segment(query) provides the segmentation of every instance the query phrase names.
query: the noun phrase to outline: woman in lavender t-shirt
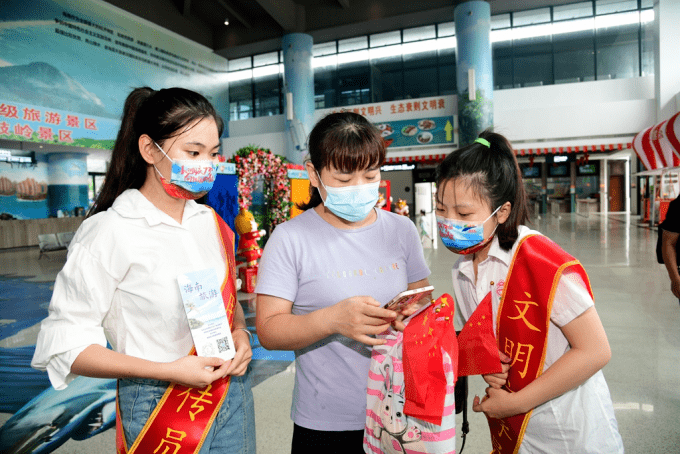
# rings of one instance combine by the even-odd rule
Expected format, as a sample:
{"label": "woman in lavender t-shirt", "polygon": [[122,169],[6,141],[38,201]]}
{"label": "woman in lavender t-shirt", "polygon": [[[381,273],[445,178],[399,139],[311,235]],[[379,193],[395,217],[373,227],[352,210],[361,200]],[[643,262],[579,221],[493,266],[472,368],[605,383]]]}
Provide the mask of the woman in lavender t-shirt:
{"label": "woman in lavender t-shirt", "polygon": [[309,137],[310,160],[306,163],[311,185],[311,198],[300,215],[276,228],[266,246],[261,260],[256,291],[256,327],[261,344],[267,349],[294,350],[296,355],[296,377],[291,414],[294,424],[292,452],[363,452],[362,441],[366,415],[366,388],[372,346],[384,342],[373,337],[393,323],[400,327],[403,315],[381,308],[400,291],[427,286],[430,272],[425,262],[417,229],[408,218],[374,208],[377,200],[381,166],[385,158],[385,145],[378,131],[362,116],[348,112],[327,115],[315,127]]}

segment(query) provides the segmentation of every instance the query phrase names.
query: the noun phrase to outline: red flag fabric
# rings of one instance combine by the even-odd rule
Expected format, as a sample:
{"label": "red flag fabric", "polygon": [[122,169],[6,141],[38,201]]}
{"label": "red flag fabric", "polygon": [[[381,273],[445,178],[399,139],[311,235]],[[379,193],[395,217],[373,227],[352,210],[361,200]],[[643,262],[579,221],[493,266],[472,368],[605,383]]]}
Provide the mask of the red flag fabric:
{"label": "red flag fabric", "polygon": [[492,296],[490,291],[473,313],[459,334],[458,339],[459,350],[458,367],[458,377],[464,376],[488,374],[503,372],[499,354],[499,350],[493,327]]}
{"label": "red flag fabric", "polygon": [[[458,348],[456,335],[453,323],[454,301],[450,295],[444,293],[437,301],[411,319],[404,330],[403,351],[403,363],[405,390],[404,414],[435,424],[441,425],[447,388],[447,381],[443,364],[443,351],[450,356],[454,373],[457,371]],[[453,381],[456,382],[456,374]]]}

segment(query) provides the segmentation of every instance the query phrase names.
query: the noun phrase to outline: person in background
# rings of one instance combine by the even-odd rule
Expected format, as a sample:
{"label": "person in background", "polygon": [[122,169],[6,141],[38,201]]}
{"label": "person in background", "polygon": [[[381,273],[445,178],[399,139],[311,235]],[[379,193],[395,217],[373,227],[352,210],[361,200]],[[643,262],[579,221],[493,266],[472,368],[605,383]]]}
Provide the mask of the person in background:
{"label": "person in background", "polygon": [[427,286],[430,272],[426,264],[416,227],[408,218],[376,208],[381,178],[380,168],[385,158],[385,145],[378,130],[362,116],[351,112],[329,114],[318,122],[309,136],[310,159],[306,164],[311,186],[311,200],[301,207],[304,213],[276,227],[266,245],[261,259],[256,294],[256,327],[261,344],[268,349],[295,350],[296,372],[291,416],[294,422],[292,453],[363,453],[363,439],[366,420],[366,393],[372,346],[385,343],[373,337],[385,330],[392,321],[398,329],[405,327],[399,320],[410,313],[399,314],[381,307],[402,291]]}
{"label": "person in background", "polygon": [[[42,322],[31,366],[47,372],[54,389],[64,389],[77,375],[118,379],[118,420],[123,430],[117,432],[117,452],[149,453],[163,448],[203,454],[234,452],[255,454],[255,428],[253,400],[247,367],[252,355],[242,307],[236,302],[234,248],[234,235],[213,210],[194,201],[207,193],[214,181],[223,122],[208,101],[200,94],[179,87],[156,91],[146,87],[133,90],[125,101],[123,118],[104,185],[95,203],[70,244],[67,261],[56,280],[47,318]],[[194,344],[177,280],[178,276],[211,268],[216,272],[232,331],[237,355],[231,360],[191,355]]]}
{"label": "person in background", "polygon": [[671,291],[677,299],[680,297],[679,286],[680,281],[679,270],[679,238],[680,224],[679,195],[670,204],[665,219],[659,226],[662,232],[661,247],[661,254],[671,282]]}

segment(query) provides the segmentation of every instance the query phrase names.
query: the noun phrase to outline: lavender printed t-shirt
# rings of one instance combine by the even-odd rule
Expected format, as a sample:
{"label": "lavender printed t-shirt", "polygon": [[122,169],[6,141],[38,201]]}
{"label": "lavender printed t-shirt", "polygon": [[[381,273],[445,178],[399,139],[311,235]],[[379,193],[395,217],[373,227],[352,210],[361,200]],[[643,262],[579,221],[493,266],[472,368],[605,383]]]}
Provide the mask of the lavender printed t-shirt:
{"label": "lavender printed t-shirt", "polygon": [[[293,302],[292,313],[296,315],[306,314],[354,296],[371,296],[384,305],[400,292],[407,289],[408,284],[428,277],[430,273],[425,261],[417,229],[408,218],[377,209],[377,220],[368,226],[351,230],[337,229],[322,219],[314,210],[310,209],[291,220],[277,226],[266,245],[259,267],[256,293],[276,296]],[[293,421],[300,426],[310,429],[328,431],[359,430],[364,429],[366,413],[366,390],[371,351],[370,347],[341,335],[333,335],[296,352],[296,375],[291,414]]]}

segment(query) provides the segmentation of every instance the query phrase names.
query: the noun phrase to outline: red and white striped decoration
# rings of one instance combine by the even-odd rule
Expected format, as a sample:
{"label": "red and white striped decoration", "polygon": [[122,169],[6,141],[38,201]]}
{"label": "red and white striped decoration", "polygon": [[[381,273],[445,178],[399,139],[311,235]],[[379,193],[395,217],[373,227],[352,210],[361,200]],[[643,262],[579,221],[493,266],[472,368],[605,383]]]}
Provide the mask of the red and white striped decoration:
{"label": "red and white striped decoration", "polygon": [[432,155],[407,156],[395,157],[387,157],[385,163],[388,164],[401,163],[424,162],[439,162],[443,160],[448,154],[438,154]]}
{"label": "red and white striped decoration", "polygon": [[679,114],[678,112],[670,118],[670,119],[646,129],[637,134],[633,142],[633,148],[647,170],[654,170],[669,167],[678,167],[680,162],[679,155]]}
{"label": "red and white striped decoration", "polygon": [[[513,149],[516,156],[532,156],[553,154],[580,153],[591,153],[615,151],[633,148],[631,143],[619,143],[615,144],[586,145],[574,146],[568,146],[545,148]],[[434,163],[441,162],[448,154],[432,154],[430,155],[417,155],[394,157],[388,157],[385,162],[386,164],[403,163],[412,163],[425,162]],[[677,142],[677,151],[678,149],[678,140]]]}
{"label": "red and white striped decoration", "polygon": [[569,146],[545,148],[514,149],[516,156],[526,156],[571,153],[589,153],[615,151],[633,147],[631,143],[619,143],[617,144],[583,145],[584,146]]}

